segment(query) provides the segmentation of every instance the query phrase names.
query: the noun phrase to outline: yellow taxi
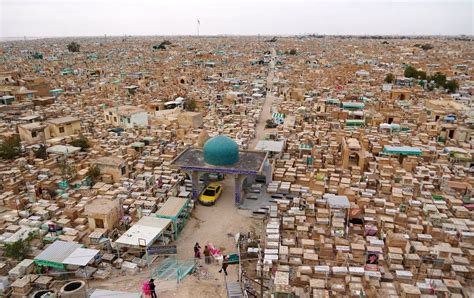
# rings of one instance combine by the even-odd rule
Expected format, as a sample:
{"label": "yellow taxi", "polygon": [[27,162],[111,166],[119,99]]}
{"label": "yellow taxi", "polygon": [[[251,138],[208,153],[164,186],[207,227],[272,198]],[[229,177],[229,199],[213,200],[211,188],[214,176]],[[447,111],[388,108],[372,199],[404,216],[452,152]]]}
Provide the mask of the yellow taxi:
{"label": "yellow taxi", "polygon": [[207,185],[207,186],[204,190],[199,197],[199,202],[203,205],[209,206],[215,204],[215,203],[220,196],[222,192],[222,185],[218,183],[211,183]]}

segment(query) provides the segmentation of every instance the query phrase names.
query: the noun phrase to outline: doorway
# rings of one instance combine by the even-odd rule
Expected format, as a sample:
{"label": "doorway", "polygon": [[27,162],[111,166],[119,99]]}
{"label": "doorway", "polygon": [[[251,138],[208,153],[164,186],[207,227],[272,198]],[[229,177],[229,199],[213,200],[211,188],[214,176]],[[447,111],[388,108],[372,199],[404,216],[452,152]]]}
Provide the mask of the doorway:
{"label": "doorway", "polygon": [[95,222],[96,229],[97,228],[102,228],[103,230],[104,226],[104,221],[101,219],[97,219],[96,217]]}

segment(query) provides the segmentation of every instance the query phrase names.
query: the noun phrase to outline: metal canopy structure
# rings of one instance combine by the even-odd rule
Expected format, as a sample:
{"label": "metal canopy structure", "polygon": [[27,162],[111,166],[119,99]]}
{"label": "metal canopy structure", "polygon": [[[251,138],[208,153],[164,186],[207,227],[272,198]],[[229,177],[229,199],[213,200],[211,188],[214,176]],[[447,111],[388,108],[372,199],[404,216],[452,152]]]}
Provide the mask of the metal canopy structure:
{"label": "metal canopy structure", "polygon": [[155,216],[144,216],[128,230],[119,238],[114,242],[117,244],[122,246],[133,247],[137,248],[138,247],[145,246],[147,247],[153,244],[163,233],[172,223],[171,219],[154,217]]}
{"label": "metal canopy structure", "polygon": [[61,269],[65,269],[65,265],[69,265],[84,266],[88,264],[99,252],[99,250],[82,248],[80,244],[58,240],[57,240],[40,253],[34,260],[37,265],[46,266]]}
{"label": "metal canopy structure", "polygon": [[234,174],[253,175],[257,174],[262,170],[263,164],[267,154],[266,152],[256,151],[239,151],[239,159],[235,164],[218,166],[208,164],[204,161],[202,149],[189,147],[172,161],[171,165],[178,167],[183,170],[198,171],[212,173]]}
{"label": "metal canopy structure", "polygon": [[191,212],[191,208],[189,206],[190,200],[187,198],[173,197],[169,197],[160,209],[156,213],[157,218],[164,218],[172,220],[174,228],[175,239],[177,239],[178,235],[184,227],[185,224],[189,217]]}
{"label": "metal canopy structure", "polygon": [[421,149],[417,147],[401,146],[391,146],[385,145],[384,148],[383,152],[387,154],[392,154],[411,155],[421,155],[422,153]]}
{"label": "metal canopy structure", "polygon": [[243,176],[248,175],[256,175],[262,172],[265,161],[268,153],[261,151],[239,151],[237,161],[230,165],[213,165],[205,162],[204,157],[203,150],[199,148],[193,148],[189,147],[174,159],[171,163],[172,166],[180,168],[181,170],[191,172],[192,180],[192,189],[193,199],[197,200],[200,194],[199,183],[199,172],[209,173],[232,174],[234,175],[235,183],[235,205],[241,205],[241,196]]}

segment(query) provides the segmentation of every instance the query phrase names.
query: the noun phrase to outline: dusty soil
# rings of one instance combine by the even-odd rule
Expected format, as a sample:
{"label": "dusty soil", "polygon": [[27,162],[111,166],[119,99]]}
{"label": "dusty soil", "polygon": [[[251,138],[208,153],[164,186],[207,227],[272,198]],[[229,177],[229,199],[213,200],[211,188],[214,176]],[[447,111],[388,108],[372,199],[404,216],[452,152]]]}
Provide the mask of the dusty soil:
{"label": "dusty soil", "polygon": [[[257,144],[260,140],[264,139],[266,120],[271,119],[272,112],[271,111],[272,104],[275,98],[272,91],[267,91],[267,95],[265,99],[259,119],[257,124],[255,133],[255,137],[249,145],[249,149],[254,149]],[[270,65],[271,69],[267,79],[267,89],[272,89],[273,80],[274,72],[273,70],[274,66],[273,60]]]}
{"label": "dusty soil", "polygon": [[[224,254],[237,253],[234,237],[236,233],[242,232],[255,231],[260,222],[250,217],[250,211],[236,209],[234,202],[234,184],[233,177],[229,176],[222,182],[224,191],[222,195],[214,206],[209,207],[197,205],[185,227],[175,243],[178,248],[178,259],[192,259],[194,243],[199,242],[202,248],[208,242],[213,243],[215,247],[221,248]],[[187,276],[178,285],[173,281],[157,284],[157,291],[160,297],[226,297],[224,274],[217,272],[221,267],[217,264],[206,266],[208,273],[208,279],[199,279],[194,275]],[[121,275],[102,281],[91,281],[89,286],[105,289],[135,292],[140,292],[144,280],[150,278],[150,271],[146,268],[134,275]],[[237,281],[237,265],[230,265],[228,269],[228,280]],[[154,269],[161,260],[157,260],[150,267]],[[204,259],[199,262],[204,264]]]}
{"label": "dusty soil", "polygon": [[[261,222],[251,218],[250,211],[237,209],[234,204],[234,179],[229,174],[223,182],[223,193],[215,205],[208,207],[197,204],[190,219],[174,244],[178,245],[178,259],[192,259],[194,255],[193,248],[196,242],[200,243],[202,249],[209,242],[222,250],[223,254],[229,254],[236,253],[234,234],[241,232],[257,231],[261,229]],[[159,297],[191,297],[195,298],[206,297],[226,297],[225,274],[217,272],[220,268],[219,264],[203,265],[207,270],[208,274],[207,278],[199,278],[193,274],[186,277],[178,284],[174,281],[157,283],[157,292]],[[147,268],[134,275],[122,275],[110,278],[105,281],[91,281],[89,286],[113,290],[135,292],[141,292],[142,285],[144,280],[150,278],[150,272]],[[250,149],[254,149],[258,141],[264,138],[266,120],[271,118],[271,108],[274,98],[272,92],[268,91],[256,130],[256,136],[250,145]],[[237,281],[238,265],[230,265],[228,269],[229,276],[227,276],[227,281]],[[273,60],[270,65],[271,70],[267,79],[267,86],[271,91],[274,65]],[[156,267],[160,260],[156,260],[151,266],[152,269]],[[272,49],[274,57],[276,55],[274,49]],[[204,264],[204,259],[199,262]]]}

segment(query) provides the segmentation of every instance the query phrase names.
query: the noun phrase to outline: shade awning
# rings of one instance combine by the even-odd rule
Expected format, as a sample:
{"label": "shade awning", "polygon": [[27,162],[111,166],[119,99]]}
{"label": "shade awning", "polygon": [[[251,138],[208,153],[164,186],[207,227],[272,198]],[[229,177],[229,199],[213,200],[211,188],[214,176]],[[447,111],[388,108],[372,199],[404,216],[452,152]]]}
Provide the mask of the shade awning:
{"label": "shade awning", "polygon": [[273,113],[272,116],[272,118],[281,119],[281,118],[285,118],[286,116],[285,114],[279,113]]}
{"label": "shade awning", "polygon": [[99,252],[100,251],[95,249],[77,248],[67,257],[63,260],[63,264],[72,265],[82,266],[86,266],[89,262],[97,256]]}
{"label": "shade awning", "polygon": [[382,152],[389,154],[393,154],[412,155],[421,155],[422,153],[421,149],[416,147],[402,146],[391,146],[385,145],[384,147],[384,151]]}
{"label": "shade awning", "polygon": [[346,102],[342,104],[343,109],[363,109],[365,108],[365,104],[363,103]]}
{"label": "shade awning", "polygon": [[181,211],[186,205],[188,201],[187,199],[176,197],[169,197],[160,209],[156,212],[156,216],[158,217],[169,218],[175,218],[179,215]]}
{"label": "shade awning", "polygon": [[365,125],[365,120],[349,119],[347,120],[346,121],[346,126],[361,126]]}
{"label": "shade awning", "polygon": [[162,233],[171,223],[171,219],[154,217],[155,216],[144,216],[128,230],[119,238],[115,242],[116,244],[133,247],[148,246],[152,245],[156,240]]}

